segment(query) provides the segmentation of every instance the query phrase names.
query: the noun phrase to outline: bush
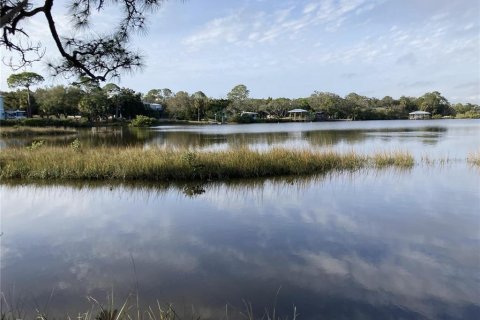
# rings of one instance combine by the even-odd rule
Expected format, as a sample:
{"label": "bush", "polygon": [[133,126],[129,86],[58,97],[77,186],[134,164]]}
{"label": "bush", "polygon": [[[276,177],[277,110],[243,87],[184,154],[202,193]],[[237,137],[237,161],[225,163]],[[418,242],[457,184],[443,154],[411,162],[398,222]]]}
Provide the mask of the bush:
{"label": "bush", "polygon": [[251,116],[246,114],[242,115],[236,115],[232,118],[232,122],[241,123],[253,123],[257,121]]}
{"label": "bush", "polygon": [[130,125],[134,127],[147,127],[152,126],[156,123],[156,119],[141,115],[137,115],[135,119],[132,120]]}

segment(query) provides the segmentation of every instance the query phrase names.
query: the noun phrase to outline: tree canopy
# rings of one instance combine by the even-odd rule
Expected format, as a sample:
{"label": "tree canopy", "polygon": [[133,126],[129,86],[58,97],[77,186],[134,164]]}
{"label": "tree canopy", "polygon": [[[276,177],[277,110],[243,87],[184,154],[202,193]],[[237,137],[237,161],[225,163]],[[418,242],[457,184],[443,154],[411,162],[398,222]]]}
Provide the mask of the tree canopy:
{"label": "tree canopy", "polygon": [[[128,44],[132,33],[146,29],[146,15],[160,6],[165,0],[68,0],[69,12],[72,23],[72,30],[81,30],[84,37],[61,35],[57,29],[55,19],[52,13],[54,4],[54,0],[42,0],[39,5],[34,5],[28,0],[2,0],[0,11],[0,25],[3,29],[0,44],[11,52],[18,55],[19,59],[9,61],[12,67],[21,67],[42,59],[44,52],[40,44],[31,39],[24,27],[30,18],[39,15],[43,15],[48,25],[51,36],[62,59],[58,62],[49,64],[54,73],[85,77],[95,81],[105,81],[110,78],[118,77],[122,72],[134,70],[142,66],[142,58],[139,53],[128,48]],[[112,26],[111,33],[107,34],[98,34],[89,28],[93,15],[99,13],[107,14],[111,11],[120,11],[122,15],[120,21],[116,26]],[[64,2],[56,1],[55,6],[65,6]]]}
{"label": "tree canopy", "polygon": [[33,72],[23,72],[21,73],[15,74],[11,74],[7,79],[7,83],[9,87],[13,88],[22,87],[29,89],[30,87],[40,83],[44,81],[44,80],[43,76]]}

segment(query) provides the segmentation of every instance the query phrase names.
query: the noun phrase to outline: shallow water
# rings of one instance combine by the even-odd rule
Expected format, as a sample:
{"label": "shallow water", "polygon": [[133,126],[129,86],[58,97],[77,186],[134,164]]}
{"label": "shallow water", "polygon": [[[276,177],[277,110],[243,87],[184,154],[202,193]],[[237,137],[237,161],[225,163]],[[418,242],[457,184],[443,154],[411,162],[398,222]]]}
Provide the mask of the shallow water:
{"label": "shallow water", "polygon": [[[443,165],[419,163],[411,170],[366,170],[305,178],[286,178],[183,185],[137,184],[56,184],[5,184],[0,185],[1,205],[1,290],[10,304],[18,303],[33,316],[33,309],[48,310],[51,315],[75,314],[88,311],[90,304],[85,297],[92,296],[100,300],[113,291],[119,302],[130,292],[138,290],[141,303],[147,305],[173,302],[180,314],[190,315],[193,306],[205,318],[223,318],[226,304],[231,312],[245,310],[244,301],[250,301],[257,315],[262,315],[265,307],[291,317],[295,305],[301,319],[478,319],[480,315],[480,169],[467,164],[464,158],[479,147],[478,122],[448,121],[439,123],[452,123],[442,129],[426,129],[416,121],[410,121],[413,127],[405,129],[405,121],[398,124],[403,130],[380,128],[370,121],[371,128],[353,128],[352,139],[343,127],[351,123],[338,124],[344,129],[324,129],[339,138],[333,146],[368,150],[382,150],[387,147],[410,151],[417,156],[426,154],[434,158],[447,156],[460,159]],[[198,128],[202,140],[212,135],[249,142],[254,147],[276,146],[276,142],[263,144],[248,133],[206,132],[210,130],[237,130],[235,126],[212,126],[216,128]],[[274,135],[288,137],[280,143],[297,147],[297,141],[313,146],[318,133],[306,130],[298,132],[289,129]],[[250,131],[264,130],[265,126],[239,126]],[[175,135],[177,127],[160,134]],[[179,133],[186,142],[190,133]],[[158,137],[141,143],[156,143]],[[435,143],[425,143],[426,136]],[[304,124],[309,128],[318,124]],[[260,137],[271,137],[263,132]]]}
{"label": "shallow water", "polygon": [[[416,121],[406,120],[384,121],[349,121],[302,123],[227,125],[176,126],[164,126],[146,129],[130,128],[105,128],[81,129],[79,135],[59,137],[41,137],[47,144],[58,145],[65,145],[78,138],[82,144],[94,146],[105,145],[176,148],[191,148],[213,150],[244,146],[262,150],[275,147],[321,149],[332,149],[342,151],[354,150],[363,153],[369,153],[377,151],[391,151],[406,150],[419,157],[427,155],[436,157],[465,158],[470,151],[480,149],[480,120],[457,120],[436,120]],[[2,138],[0,142],[0,148],[30,145],[34,139],[10,139]]]}

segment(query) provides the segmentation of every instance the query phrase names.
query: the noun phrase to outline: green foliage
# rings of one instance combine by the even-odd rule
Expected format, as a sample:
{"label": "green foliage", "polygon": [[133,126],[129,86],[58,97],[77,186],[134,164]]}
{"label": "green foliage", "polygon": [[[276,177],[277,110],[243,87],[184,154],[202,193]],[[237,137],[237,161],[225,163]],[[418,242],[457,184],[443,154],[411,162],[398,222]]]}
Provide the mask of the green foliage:
{"label": "green foliage", "polygon": [[76,138],[70,145],[71,149],[77,152],[79,152],[81,148],[81,144],[78,138]]}
{"label": "green foliage", "polygon": [[244,110],[248,102],[249,95],[249,91],[245,85],[241,84],[240,84],[236,86],[227,94],[227,97],[231,102],[228,109],[230,113],[234,115]]}
{"label": "green foliage", "polygon": [[153,118],[141,115],[137,115],[136,118],[131,121],[130,125],[134,127],[147,127],[152,126],[155,124],[156,120]]}
{"label": "green foliage", "polygon": [[42,115],[56,115],[59,117],[61,115],[65,116],[78,114],[78,105],[84,94],[78,87],[72,87],[56,86],[51,88],[37,89],[35,93],[39,106],[39,110]]}
{"label": "green foliage", "polygon": [[232,123],[233,122],[240,123],[252,123],[257,122],[252,116],[245,114],[242,115],[238,114],[231,118]]}
{"label": "green foliage", "polygon": [[105,92],[98,88],[93,90],[84,96],[82,98],[79,103],[79,111],[81,115],[86,117],[90,121],[96,121],[107,118],[110,113],[111,109],[111,105],[109,100]]}
{"label": "green foliage", "polygon": [[33,141],[31,145],[26,147],[27,150],[36,150],[44,146],[45,142],[44,140],[39,140],[37,141]]}
{"label": "green foliage", "polygon": [[186,91],[180,91],[175,94],[175,96],[169,99],[167,103],[167,110],[170,117],[176,119],[185,120],[196,119],[196,112],[193,99]]}
{"label": "green foliage", "polygon": [[13,88],[22,87],[27,88],[27,89],[32,86],[40,83],[44,81],[44,78],[40,75],[36,73],[32,72],[23,72],[21,73],[15,74],[11,74],[7,79],[7,83],[9,87]]}

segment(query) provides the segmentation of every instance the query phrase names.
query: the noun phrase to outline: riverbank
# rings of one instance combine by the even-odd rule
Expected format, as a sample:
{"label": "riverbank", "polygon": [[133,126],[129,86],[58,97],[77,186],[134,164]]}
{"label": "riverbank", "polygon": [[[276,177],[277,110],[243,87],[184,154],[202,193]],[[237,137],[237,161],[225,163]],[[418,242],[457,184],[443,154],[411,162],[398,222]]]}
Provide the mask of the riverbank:
{"label": "riverbank", "polygon": [[171,181],[223,180],[227,179],[318,174],[334,171],[356,170],[369,167],[380,168],[392,166],[402,168],[411,168],[414,164],[414,159],[408,152],[380,153],[366,156],[352,152],[342,153],[331,151],[320,151],[274,149],[263,152],[242,148],[223,151],[198,151],[171,149],[145,149],[134,147],[109,147],[83,148],[77,140],[68,147],[45,146],[41,143],[35,143],[27,148],[15,148],[5,149],[0,155],[0,179],[9,179],[33,180],[37,179],[58,180],[62,179],[73,180],[126,180]]}
{"label": "riverbank", "polygon": [[0,127],[0,137],[10,138],[11,137],[29,137],[48,136],[71,135],[77,134],[77,131],[73,129],[69,129],[53,127],[20,127],[14,126],[16,127]]}

